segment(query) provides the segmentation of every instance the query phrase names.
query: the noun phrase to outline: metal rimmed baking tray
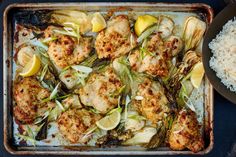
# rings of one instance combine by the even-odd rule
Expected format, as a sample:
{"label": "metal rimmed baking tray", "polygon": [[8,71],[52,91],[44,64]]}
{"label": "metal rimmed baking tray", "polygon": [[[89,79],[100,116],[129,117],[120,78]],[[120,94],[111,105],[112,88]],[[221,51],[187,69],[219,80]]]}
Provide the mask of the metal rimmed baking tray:
{"label": "metal rimmed baking tray", "polygon": [[[173,151],[166,147],[162,147],[155,150],[148,150],[148,151],[141,147],[127,147],[123,146],[108,148],[104,148],[81,146],[38,146],[34,147],[30,146],[24,146],[16,145],[14,141],[13,130],[13,116],[12,111],[13,105],[12,100],[13,68],[13,35],[14,31],[13,24],[13,15],[17,12],[23,10],[43,10],[66,9],[76,9],[91,12],[99,11],[106,12],[112,10],[119,10],[119,12],[126,12],[131,10],[137,12],[147,12],[158,13],[171,12],[177,14],[195,14],[200,17],[209,25],[213,18],[213,12],[210,6],[201,3],[189,4],[160,3],[39,3],[37,4],[30,3],[26,4],[12,4],[7,7],[4,12],[4,24],[3,41],[3,53],[4,61],[3,65],[4,69],[4,118],[4,145],[8,152],[15,154],[20,154],[24,155],[29,154],[45,154],[68,155],[165,155],[188,154],[196,154],[190,151]],[[206,77],[204,80],[204,131],[205,149],[197,153],[198,154],[207,154],[213,147],[214,140],[213,139],[213,89]]]}

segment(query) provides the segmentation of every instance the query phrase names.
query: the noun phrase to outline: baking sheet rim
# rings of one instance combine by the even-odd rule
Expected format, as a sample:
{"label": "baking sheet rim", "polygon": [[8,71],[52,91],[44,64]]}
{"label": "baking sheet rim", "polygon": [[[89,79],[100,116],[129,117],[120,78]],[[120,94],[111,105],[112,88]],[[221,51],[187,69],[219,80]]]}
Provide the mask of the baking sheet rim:
{"label": "baking sheet rim", "polygon": [[[39,150],[33,151],[24,150],[24,151],[14,149],[8,141],[8,133],[9,135],[8,128],[8,113],[7,100],[8,88],[7,90],[8,84],[7,76],[8,68],[6,62],[8,58],[8,37],[9,39],[8,32],[8,23],[7,19],[8,13],[11,9],[16,8],[45,8],[50,6],[57,7],[64,7],[65,3],[26,3],[22,4],[16,3],[8,5],[4,11],[3,18],[3,75],[4,73],[3,79],[4,109],[4,139],[4,146],[7,151],[12,154],[24,155],[37,154],[43,154],[47,155],[51,154],[62,155],[145,155],[164,155],[197,154],[201,155],[202,154],[206,154],[210,152],[213,148],[214,143],[213,128],[213,116],[214,112],[213,101],[213,87],[206,78],[209,85],[209,96],[207,102],[210,108],[209,109],[210,113],[209,114],[209,123],[210,132],[209,130],[210,141],[209,146],[205,149],[197,153],[194,153],[190,151],[131,151],[86,151],[80,151],[74,150],[76,151],[60,150],[55,151],[47,150],[43,151]],[[198,8],[205,8],[209,14],[208,24],[212,23],[213,15],[213,11],[210,6],[203,3],[165,3],[151,2],[147,3],[143,2],[137,2],[133,3],[127,2],[121,2],[113,3],[115,2],[103,3],[105,2],[99,3],[79,3],[73,2],[75,3],[66,3],[67,7],[84,6],[82,5],[91,6],[101,6],[124,7],[128,5],[131,6],[148,6],[165,7],[169,8],[174,7],[188,8],[190,9],[195,7]]]}

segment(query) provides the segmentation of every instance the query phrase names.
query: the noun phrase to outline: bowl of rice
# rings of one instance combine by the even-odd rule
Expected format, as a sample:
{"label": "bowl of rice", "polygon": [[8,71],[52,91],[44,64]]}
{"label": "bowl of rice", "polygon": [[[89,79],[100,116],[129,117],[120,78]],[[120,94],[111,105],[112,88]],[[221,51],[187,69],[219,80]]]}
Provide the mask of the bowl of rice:
{"label": "bowl of rice", "polygon": [[230,4],[222,11],[216,16],[208,30],[205,36],[203,44],[203,62],[205,71],[207,76],[209,80],[213,86],[219,93],[232,102],[236,104],[236,11],[235,13],[236,8],[236,4]]}

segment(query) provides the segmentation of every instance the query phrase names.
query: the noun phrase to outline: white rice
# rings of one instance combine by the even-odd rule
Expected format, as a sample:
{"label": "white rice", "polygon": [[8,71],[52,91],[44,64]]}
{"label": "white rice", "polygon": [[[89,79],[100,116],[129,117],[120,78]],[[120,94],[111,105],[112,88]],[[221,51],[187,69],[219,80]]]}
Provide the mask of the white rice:
{"label": "white rice", "polygon": [[210,67],[216,72],[216,76],[220,78],[222,83],[229,89],[234,92],[236,92],[236,17],[233,17],[235,18],[231,20],[226,23],[223,27],[222,31],[217,35],[215,39],[214,39],[209,43],[209,47],[212,51],[213,55],[210,60]]}

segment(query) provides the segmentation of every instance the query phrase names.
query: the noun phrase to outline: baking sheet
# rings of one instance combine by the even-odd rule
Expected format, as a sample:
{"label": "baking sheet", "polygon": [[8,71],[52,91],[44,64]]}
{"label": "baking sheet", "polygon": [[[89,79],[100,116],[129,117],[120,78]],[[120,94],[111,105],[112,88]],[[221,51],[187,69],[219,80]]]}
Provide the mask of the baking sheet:
{"label": "baking sheet", "polygon": [[[4,67],[4,106],[4,128],[4,144],[8,151],[15,154],[92,154],[125,154],[129,155],[146,154],[192,154],[192,151],[173,151],[168,148],[158,148],[157,150],[147,151],[143,147],[135,146],[123,146],[112,148],[103,148],[80,146],[72,146],[66,145],[60,142],[60,138],[59,141],[53,140],[53,142],[43,141],[36,143],[37,147],[34,147],[30,145],[26,146],[20,145],[18,139],[15,135],[18,132],[16,123],[13,123],[12,108],[11,90],[14,70],[14,64],[12,58],[8,58],[14,53],[12,49],[13,44],[12,39],[13,31],[11,18],[14,13],[20,10],[51,9],[74,8],[91,12],[101,11],[105,12],[111,9],[116,9],[121,10],[117,14],[127,14],[127,12],[132,10],[141,14],[146,13],[156,15],[167,15],[173,18],[176,24],[180,26],[183,25],[183,22],[187,16],[194,15],[200,16],[208,24],[211,22],[213,14],[211,9],[209,6],[202,4],[184,4],[146,3],[96,3],[69,3],[65,4],[57,3],[52,3],[48,4],[27,4],[23,5],[17,4],[9,6],[4,13],[4,60],[8,59],[9,65],[5,64]],[[213,136],[212,127],[213,115],[212,88],[207,79],[205,79],[204,83],[200,89],[205,91],[205,95],[201,98],[205,100],[203,105],[200,100],[199,116],[198,115],[200,121],[205,124],[203,130],[206,143],[206,149],[197,154],[202,154],[208,152],[213,146]],[[177,35],[182,34],[182,32],[177,29],[176,31]],[[65,151],[69,149],[73,151]],[[53,126],[51,129],[55,129]]]}

